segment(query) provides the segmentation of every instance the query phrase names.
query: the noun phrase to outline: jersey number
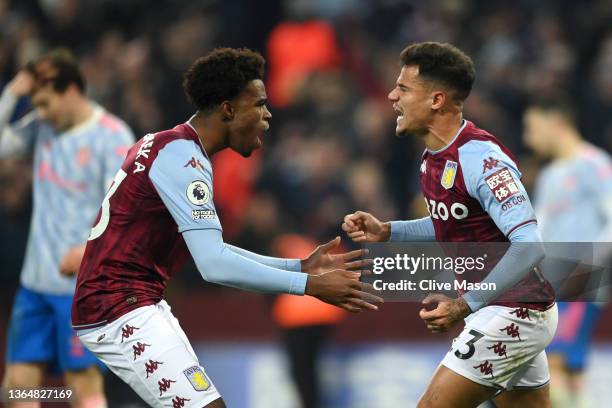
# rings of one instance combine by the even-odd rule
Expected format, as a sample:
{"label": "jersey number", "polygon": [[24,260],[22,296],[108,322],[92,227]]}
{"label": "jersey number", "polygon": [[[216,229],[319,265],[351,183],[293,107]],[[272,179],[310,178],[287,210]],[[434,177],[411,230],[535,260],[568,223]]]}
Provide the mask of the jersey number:
{"label": "jersey number", "polygon": [[111,185],[102,203],[101,214],[100,218],[98,222],[92,229],[88,238],[88,240],[93,240],[101,236],[106,229],[108,225],[110,218],[110,199],[114,193],[115,193],[119,186],[126,177],[127,173],[121,169],[119,169],[115,176]]}
{"label": "jersey number", "polygon": [[454,355],[460,359],[467,359],[471,358],[474,354],[475,352],[475,348],[474,343],[481,339],[484,335],[485,334],[480,333],[475,330],[470,330],[469,334],[473,336],[470,340],[465,343],[469,348],[467,353],[462,353],[457,350],[455,351]]}

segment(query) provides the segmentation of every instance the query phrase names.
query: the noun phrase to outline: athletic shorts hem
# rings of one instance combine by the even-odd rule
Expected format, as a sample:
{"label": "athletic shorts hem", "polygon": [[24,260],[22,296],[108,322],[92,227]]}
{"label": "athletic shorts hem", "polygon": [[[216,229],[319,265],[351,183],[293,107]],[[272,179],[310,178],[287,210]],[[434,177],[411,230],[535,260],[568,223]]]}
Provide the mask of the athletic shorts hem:
{"label": "athletic shorts hem", "polygon": [[520,390],[535,390],[540,389],[546,386],[550,383],[550,379],[545,382],[539,385],[531,386],[517,386],[513,387],[513,389]]}
{"label": "athletic shorts hem", "polygon": [[204,407],[213,402],[217,400],[222,398],[219,392],[217,390],[216,395],[209,395],[202,399],[191,404],[192,407],[193,405],[193,408],[199,408]]}
{"label": "athletic shorts hem", "polygon": [[450,366],[446,364],[443,360],[440,364],[459,375],[478,384],[497,391],[505,391],[506,388],[496,383],[491,382],[483,379],[472,373],[459,367],[455,366]]}

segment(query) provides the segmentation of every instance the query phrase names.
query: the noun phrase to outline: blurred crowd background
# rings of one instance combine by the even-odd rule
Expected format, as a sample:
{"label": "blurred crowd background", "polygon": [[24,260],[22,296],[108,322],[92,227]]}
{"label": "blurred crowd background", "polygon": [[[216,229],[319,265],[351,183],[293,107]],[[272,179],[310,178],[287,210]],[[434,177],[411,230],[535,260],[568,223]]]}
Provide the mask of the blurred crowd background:
{"label": "blurred crowd background", "polygon": [[[440,1],[348,0],[185,1],[181,0],[0,0],[0,83],[6,84],[22,65],[52,46],[69,46],[79,57],[88,82],[88,95],[128,122],[138,137],[185,121],[192,112],[182,93],[181,75],[193,60],[217,46],[250,47],[267,56],[267,83],[273,120],[263,148],[252,160],[239,159],[228,153],[216,158],[216,204],[222,216],[227,240],[268,253],[280,232],[299,232],[320,241],[339,234],[339,223],[345,213],[358,209],[372,211],[383,219],[417,216],[425,210],[421,204],[416,166],[423,147],[413,138],[394,139],[394,114],[385,97],[398,76],[398,53],[411,42],[429,40],[453,42],[474,58],[478,78],[465,110],[466,117],[496,135],[523,158],[523,167],[529,171],[529,154],[521,147],[522,113],[530,98],[559,90],[570,93],[579,108],[580,125],[586,139],[610,149],[612,145],[612,8],[610,1],[516,1],[444,0]],[[1,280],[16,279],[27,230],[30,201],[29,187],[30,167],[26,158],[0,162]]]}
{"label": "blurred crowd background", "polygon": [[[586,140],[612,151],[612,3],[608,0],[521,0],[510,2],[498,0],[198,0],[0,0],[0,89],[29,61],[54,46],[70,47],[81,60],[91,98],[126,121],[138,137],[184,122],[193,112],[182,94],[182,72],[198,57],[218,46],[248,47],[259,51],[267,57],[267,86],[273,118],[262,149],[248,160],[226,151],[214,158],[216,207],[221,215],[226,241],[258,252],[281,255],[298,237],[305,248],[341,234],[339,226],[344,215],[357,209],[369,211],[384,219],[412,218],[427,213],[419,194],[418,165],[423,147],[416,138],[399,139],[394,136],[395,114],[386,98],[399,73],[399,52],[410,43],[420,41],[449,41],[469,53],[477,67],[476,85],[465,106],[465,117],[496,135],[520,157],[528,189],[540,162],[521,144],[523,111],[531,98],[561,90],[570,94],[578,108],[580,128]],[[0,301],[4,324],[18,278],[28,230],[31,205],[31,162],[27,156],[0,160],[0,285],[4,290]],[[171,289],[180,293],[204,289],[213,294],[228,290],[206,285],[191,265],[191,272],[180,273]],[[28,109],[28,101],[21,101],[16,117]],[[232,296],[247,296],[232,290]]]}

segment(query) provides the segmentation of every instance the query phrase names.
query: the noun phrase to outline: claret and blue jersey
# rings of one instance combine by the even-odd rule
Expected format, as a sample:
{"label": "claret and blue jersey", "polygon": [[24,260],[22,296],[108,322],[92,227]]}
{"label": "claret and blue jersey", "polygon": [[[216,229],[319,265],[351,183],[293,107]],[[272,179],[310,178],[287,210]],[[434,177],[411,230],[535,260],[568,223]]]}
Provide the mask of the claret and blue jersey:
{"label": "claret and blue jersey", "polygon": [[156,304],[162,300],[167,283],[191,254],[204,280],[242,289],[271,293],[304,294],[308,275],[301,272],[301,260],[266,257],[223,243],[222,231],[213,201],[213,180],[211,163],[195,129],[187,122],[172,129],[145,136],[131,148],[109,191],[102,202],[102,208],[91,232],[79,273],[73,306],[72,321],[74,327],[83,330],[104,325],[139,307]]}
{"label": "claret and blue jersey", "polygon": [[[483,130],[478,128],[471,122],[464,120],[461,127],[451,142],[445,147],[437,151],[425,150],[420,167],[422,190],[433,224],[436,240],[440,242],[507,242],[520,228],[537,223],[530,200],[520,180],[521,176],[512,153],[503,146],[494,136]],[[513,306],[518,302],[508,299],[538,299],[530,306],[541,309],[554,300],[552,289],[548,283],[544,283],[531,271],[520,283],[503,294],[494,304]]]}
{"label": "claret and blue jersey", "polygon": [[191,229],[221,229],[213,201],[211,164],[192,126],[186,122],[172,129],[145,136],[130,149],[125,160],[105,198],[89,238],[89,242],[81,265],[74,304],[80,307],[73,307],[73,326],[78,327],[107,322],[135,308],[158,303],[162,298],[167,281],[179,270],[190,255],[181,233]]}

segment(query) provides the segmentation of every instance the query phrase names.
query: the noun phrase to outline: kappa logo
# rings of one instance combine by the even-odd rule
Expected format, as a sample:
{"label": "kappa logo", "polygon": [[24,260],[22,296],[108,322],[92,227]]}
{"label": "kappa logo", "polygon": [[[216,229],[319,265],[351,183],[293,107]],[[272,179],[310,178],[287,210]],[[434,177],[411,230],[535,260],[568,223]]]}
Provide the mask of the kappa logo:
{"label": "kappa logo", "polygon": [[183,371],[184,374],[187,378],[193,387],[197,391],[205,391],[209,389],[211,385],[210,381],[201,367],[197,366],[193,366]]}
{"label": "kappa logo", "polygon": [[190,401],[190,399],[182,398],[177,396],[173,400],[172,398],[173,408],[181,408],[185,406],[185,402],[188,401]]}
{"label": "kappa logo", "polygon": [[520,308],[517,308],[513,311],[509,313],[511,314],[515,314],[517,318],[523,319],[523,320],[527,319],[531,321],[528,308],[518,307]]}
{"label": "kappa logo", "polygon": [[453,161],[447,160],[445,166],[441,179],[441,185],[446,189],[451,189],[454,184],[455,178],[457,173],[458,163]]}
{"label": "kappa logo", "polygon": [[506,345],[504,345],[500,340],[499,342],[490,347],[486,348],[490,350],[493,349],[493,352],[499,356],[503,356],[503,357],[507,358],[506,349]]}
{"label": "kappa logo", "polygon": [[122,344],[124,340],[129,338],[133,334],[135,330],[139,330],[139,328],[126,324],[126,326],[120,330],[122,330],[122,337],[121,342]]}
{"label": "kappa logo", "polygon": [[143,343],[137,342],[137,344],[132,346],[134,354],[134,360],[144,352],[146,347],[151,346],[150,344]]}
{"label": "kappa logo", "polygon": [[158,383],[160,394],[161,397],[163,393],[167,392],[169,388],[170,388],[172,383],[176,383],[176,381],[167,379],[166,378],[162,378]]}
{"label": "kappa logo", "polygon": [[481,364],[473,367],[475,369],[480,369],[480,372],[486,375],[491,375],[491,379],[492,378],[494,377],[493,372],[493,365],[487,360]]}
{"label": "kappa logo", "polygon": [[202,164],[199,160],[192,156],[192,158],[182,167],[186,167],[190,166],[193,168],[203,170],[203,166]]}
{"label": "kappa logo", "polygon": [[210,189],[206,182],[199,180],[193,180],[189,185],[186,192],[188,200],[195,205],[202,206],[209,202],[210,198]]}
{"label": "kappa logo", "polygon": [[483,162],[483,174],[488,170],[494,169],[494,168],[498,166],[499,162],[499,160],[492,158],[494,157],[489,157],[488,159],[484,159]]}
{"label": "kappa logo", "polygon": [[523,341],[520,337],[519,326],[512,323],[512,324],[501,329],[499,329],[499,331],[503,331],[505,330],[507,335],[511,336],[513,338],[518,337],[519,341]]}
{"label": "kappa logo", "polygon": [[147,374],[146,378],[149,378],[149,375],[154,373],[159,367],[160,364],[164,365],[163,364],[163,362],[155,361],[150,359],[148,363],[145,363],[146,374]]}

